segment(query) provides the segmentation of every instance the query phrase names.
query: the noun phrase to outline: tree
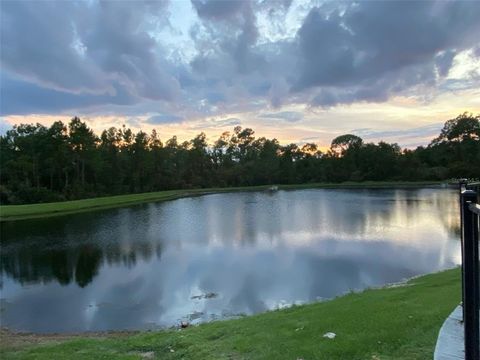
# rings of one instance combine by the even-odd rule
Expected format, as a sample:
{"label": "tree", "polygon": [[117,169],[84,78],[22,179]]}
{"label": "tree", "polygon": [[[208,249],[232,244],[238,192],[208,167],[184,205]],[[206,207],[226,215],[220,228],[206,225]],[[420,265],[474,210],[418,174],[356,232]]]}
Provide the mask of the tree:
{"label": "tree", "polygon": [[480,115],[475,116],[466,112],[453,119],[448,120],[444,125],[439,136],[432,141],[430,145],[435,145],[446,142],[461,142],[467,140],[480,140]]}
{"label": "tree", "polygon": [[426,147],[402,151],[398,145],[383,142],[364,144],[362,139],[352,134],[338,136],[332,141],[330,151],[323,155],[317,145],[310,142],[300,147],[296,144],[281,145],[276,139],[255,138],[253,129],[236,126],[232,133],[224,132],[211,146],[202,132],[190,140],[180,143],[175,135],[163,145],[155,130],[149,135],[142,131],[135,132],[125,126],[119,129],[112,127],[102,132],[99,139],[85,122],[75,116],[66,127],[61,121],[55,122],[48,128],[40,124],[23,124],[16,126],[0,137],[0,203],[13,204],[55,201],[103,195],[211,186],[238,186],[283,183],[333,182],[375,180],[441,180],[451,177],[480,177],[480,150],[479,117],[465,113],[452,120],[447,121],[439,137]]}
{"label": "tree", "polygon": [[68,140],[67,128],[64,123],[60,121],[55,121],[47,131],[48,142],[45,147],[45,161],[48,169],[50,179],[49,186],[50,190],[63,190],[65,183],[68,187],[68,175],[72,168],[69,159],[71,155]]}
{"label": "tree", "polygon": [[144,192],[145,182],[147,178],[149,161],[148,157],[149,154],[150,140],[147,134],[143,131],[139,131],[134,137],[134,141],[131,146],[131,166],[132,178],[131,187],[134,192]]}
{"label": "tree", "polygon": [[354,149],[361,147],[363,144],[363,140],[359,137],[351,134],[342,135],[337,137],[332,140],[331,145],[331,151],[337,156],[341,156],[345,154],[349,149],[356,148]]}
{"label": "tree", "polygon": [[199,186],[203,187],[207,186],[211,184],[209,175],[211,171],[212,165],[212,160],[208,151],[208,145],[206,139],[206,134],[202,132],[189,142],[189,146],[190,148],[188,162],[189,165],[187,167],[189,171],[189,182],[194,186]]}
{"label": "tree", "polygon": [[448,177],[460,178],[458,177],[473,178],[479,177],[480,171],[480,115],[475,116],[465,112],[454,119],[448,120],[444,125],[439,136],[430,143],[428,153],[431,163],[442,169],[442,172],[436,176],[443,177],[445,173]]}
{"label": "tree", "polygon": [[76,171],[76,177],[80,182],[83,191],[85,190],[86,176],[86,167],[91,164],[93,158],[93,154],[96,147],[97,138],[91,129],[88,127],[86,123],[81,121],[79,117],[73,117],[68,126],[69,132],[69,142],[74,154],[74,160]]}

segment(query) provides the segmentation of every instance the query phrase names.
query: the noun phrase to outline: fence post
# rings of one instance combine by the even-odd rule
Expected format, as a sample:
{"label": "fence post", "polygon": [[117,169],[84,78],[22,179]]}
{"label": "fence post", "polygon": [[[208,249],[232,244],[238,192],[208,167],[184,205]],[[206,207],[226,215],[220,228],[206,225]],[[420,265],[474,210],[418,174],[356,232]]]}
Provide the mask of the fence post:
{"label": "fence post", "polygon": [[463,300],[465,355],[465,360],[480,360],[479,341],[479,273],[478,263],[479,259],[478,240],[478,215],[469,210],[469,205],[476,202],[476,192],[472,190],[462,190],[461,195],[462,238],[462,268]]}
{"label": "fence post", "polygon": [[[460,235],[463,240],[463,236],[464,218],[464,213],[463,198],[462,194],[466,189],[466,185],[468,184],[468,180],[463,178],[458,180],[459,190],[459,197],[460,219]],[[462,269],[461,277],[462,293],[462,318],[465,319],[465,306],[463,306],[463,297],[465,286],[465,281],[463,273],[463,266],[465,258],[464,254],[464,250],[463,241],[461,239],[461,249]]]}

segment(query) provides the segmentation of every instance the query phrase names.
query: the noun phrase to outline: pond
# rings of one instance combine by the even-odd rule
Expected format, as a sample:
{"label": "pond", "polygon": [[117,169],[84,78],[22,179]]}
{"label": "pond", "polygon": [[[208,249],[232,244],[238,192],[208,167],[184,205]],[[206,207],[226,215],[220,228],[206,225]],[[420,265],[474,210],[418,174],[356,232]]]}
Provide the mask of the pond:
{"label": "pond", "polygon": [[268,192],[246,192],[215,194],[117,209],[35,220],[4,223],[1,227],[1,325],[17,331],[46,332],[70,332],[160,328],[178,325],[182,321],[192,323],[242,316],[288,306],[327,299],[349,292],[396,282],[417,275],[452,267],[460,263],[459,218],[456,190],[439,188],[415,189],[335,190],[317,189]]}

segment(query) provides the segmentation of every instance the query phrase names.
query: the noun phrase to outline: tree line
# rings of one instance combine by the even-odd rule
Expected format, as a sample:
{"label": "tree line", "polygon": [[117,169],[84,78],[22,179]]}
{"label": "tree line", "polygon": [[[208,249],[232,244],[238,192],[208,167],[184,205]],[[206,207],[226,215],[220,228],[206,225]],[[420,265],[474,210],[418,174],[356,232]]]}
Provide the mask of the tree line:
{"label": "tree line", "polygon": [[206,135],[202,132],[189,141],[179,142],[175,135],[163,143],[154,129],[149,135],[142,131],[136,133],[124,126],[120,128],[111,127],[98,136],[79,117],[74,117],[68,124],[58,121],[47,127],[40,124],[25,124],[17,125],[0,137],[0,204],[21,204],[79,199],[90,197],[175,189],[325,182],[366,181],[394,181],[443,180],[454,177],[478,178],[480,174],[480,115],[464,113],[446,122],[438,137],[427,146],[421,146],[414,149],[402,149],[395,143],[366,143],[358,136],[347,134],[334,138],[329,149],[323,153],[315,143],[282,145],[275,139],[256,137],[253,129],[236,126],[232,132],[225,132],[212,144],[207,143]]}

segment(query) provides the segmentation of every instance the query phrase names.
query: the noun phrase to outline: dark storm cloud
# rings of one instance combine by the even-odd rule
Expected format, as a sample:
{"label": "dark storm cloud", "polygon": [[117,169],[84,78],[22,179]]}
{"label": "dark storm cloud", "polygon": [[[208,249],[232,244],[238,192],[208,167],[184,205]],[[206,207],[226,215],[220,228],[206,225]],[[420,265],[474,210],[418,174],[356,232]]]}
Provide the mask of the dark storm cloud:
{"label": "dark storm cloud", "polygon": [[108,91],[108,83],[103,81],[97,65],[91,61],[82,58],[73,45],[75,41],[75,30],[72,19],[72,14],[82,9],[73,2],[31,2],[27,1],[13,2],[1,2],[1,62],[2,68],[12,71],[33,82],[46,87],[69,92],[79,92],[84,91],[93,93]]}
{"label": "dark storm cloud", "polygon": [[428,86],[435,86],[435,68],[430,64],[420,64],[414,66],[412,65],[384,75],[377,78],[373,78],[368,81],[360,81],[356,84],[348,86],[337,86],[321,87],[317,88],[312,91],[315,95],[311,101],[312,105],[325,107],[334,106],[340,104],[347,104],[364,101],[371,102],[376,102],[387,101],[390,96],[401,93],[417,85]]}
{"label": "dark storm cloud", "polygon": [[35,108],[39,111],[56,111],[61,108],[80,107],[98,103],[108,104],[112,103],[111,99],[122,99],[125,105],[131,104],[133,98],[173,101],[179,93],[179,83],[173,74],[175,68],[162,57],[162,50],[147,32],[156,26],[162,26],[164,6],[163,2],[137,2],[133,3],[123,2],[43,2],[23,1],[21,2],[1,2],[1,37],[2,43],[1,64],[2,69],[33,85],[26,91],[35,93],[35,98],[21,96],[13,97],[18,89],[18,84],[7,81],[2,82],[3,98],[2,113],[9,113],[22,103],[25,108],[24,114],[27,108]]}
{"label": "dark storm cloud", "polygon": [[480,7],[473,2],[392,1],[378,2],[367,1],[349,4],[343,12],[337,11],[326,13],[320,8],[311,9],[298,33],[298,41],[301,54],[299,61],[300,74],[293,85],[293,91],[303,91],[310,88],[322,88],[319,94],[313,99],[313,103],[319,105],[354,102],[359,100],[382,101],[393,93],[398,93],[416,84],[433,83],[436,75],[435,70],[437,66],[440,76],[445,76],[451,66],[454,53],[474,46],[478,42]]}
{"label": "dark storm cloud", "polygon": [[157,100],[175,100],[180,90],[180,85],[174,75],[175,71],[174,66],[164,59],[161,48],[148,32],[167,20],[162,19],[164,11],[164,2],[119,2],[106,1],[100,3],[91,18],[81,20],[86,24],[78,30],[86,48],[86,55],[99,65],[104,73],[114,77],[116,81],[129,90],[133,94],[145,98]]}
{"label": "dark storm cloud", "polygon": [[[239,0],[224,1],[220,0],[192,0],[192,3],[199,17],[203,21],[205,33],[202,36],[206,37],[207,41],[206,45],[209,50],[216,49],[216,56],[220,55],[223,61],[231,64],[237,72],[245,74],[256,70],[260,63],[264,61],[263,56],[254,50],[254,46],[257,40],[259,35],[256,23],[256,18],[253,10],[251,1]],[[209,60],[201,50],[194,62],[208,61]]]}
{"label": "dark storm cloud", "polygon": [[386,1],[384,2],[365,2],[350,5],[341,17],[337,11],[327,15],[317,8],[310,12],[298,33],[298,39],[302,53],[302,74],[296,86],[303,88],[311,86],[348,85],[373,78],[377,79],[390,71],[396,71],[408,66],[430,62],[438,52],[467,47],[479,41],[471,36],[471,31],[480,30],[477,19],[480,14],[480,8],[468,2],[422,2]]}
{"label": "dark storm cloud", "polygon": [[245,6],[246,2],[242,0],[232,0],[228,1],[218,0],[191,0],[192,3],[196,10],[198,14],[201,18],[205,18],[217,20],[223,20],[230,19],[237,15],[241,10]]}
{"label": "dark storm cloud", "polygon": [[[307,103],[313,106],[331,106],[362,101],[382,102],[395,95],[406,93],[419,86],[442,90],[439,83],[449,72],[456,54],[470,48],[479,57],[480,7],[477,2],[459,1],[393,1],[331,2],[308,10],[297,32],[281,40],[267,39],[260,34],[259,14],[264,14],[271,28],[278,33],[284,32],[287,12],[293,11],[291,1],[228,1],[192,0],[192,11],[196,17],[189,30],[191,57],[170,57],[172,44],[167,46],[160,31],[173,26],[169,5],[164,2],[41,1],[1,2],[1,66],[2,114],[54,113],[67,110],[94,108],[101,112],[118,111],[134,116],[160,110],[170,114],[179,110],[183,117],[207,116],[258,109],[269,104],[275,107],[291,103]],[[467,86],[478,86],[479,79],[468,79]],[[171,122],[184,120],[172,117]],[[159,118],[149,121],[166,121]]]}
{"label": "dark storm cloud", "polygon": [[285,67],[294,69],[296,61],[291,43],[281,42],[257,44],[259,33],[257,25],[256,12],[261,11],[269,11],[275,6],[287,11],[288,3],[284,5],[271,2],[264,2],[240,1],[240,5],[230,4],[229,11],[223,11],[220,17],[216,12],[214,16],[206,11],[207,5],[216,4],[215,1],[203,1],[201,7],[195,2],[197,13],[201,20],[201,26],[197,25],[192,33],[198,53],[191,62],[192,73],[198,80],[194,87],[206,88],[213,85],[222,96],[221,102],[235,111],[244,109],[238,109],[236,104],[241,104],[252,109],[252,103],[261,99],[270,102],[276,107],[282,104],[290,86],[285,80]]}
{"label": "dark storm cloud", "polygon": [[68,92],[48,88],[17,78],[3,71],[0,75],[1,99],[0,116],[13,115],[26,115],[34,113],[47,113],[54,112],[58,113],[82,107],[89,107],[102,106],[106,104],[117,105],[133,105],[137,100],[120,88],[115,89],[114,94],[104,94],[96,95],[88,93],[75,94]]}
{"label": "dark storm cloud", "polygon": [[305,21],[298,34],[299,47],[302,55],[300,68],[301,74],[297,84],[299,90],[316,85],[324,85],[326,86],[352,82],[355,74],[353,65],[355,53],[351,40],[351,36],[347,29],[341,26],[341,22],[338,14],[333,14],[328,18],[317,9],[310,12]]}
{"label": "dark storm cloud", "polygon": [[[219,14],[213,10],[215,2],[204,2],[196,8],[207,27],[207,34],[213,44],[216,39],[219,45],[206,56],[198,55],[192,63],[193,69],[226,88],[235,87],[234,95],[253,99],[258,96],[269,101],[275,107],[291,102],[308,102],[314,106],[331,106],[362,101],[381,102],[396,94],[401,94],[416,86],[435,87],[439,77],[445,77],[451,67],[454,55],[479,43],[475,34],[480,33],[480,7],[472,2],[446,2],[400,1],[341,3],[314,8],[309,12],[293,41],[280,41],[256,46],[254,35],[248,43],[239,34],[257,34],[256,22],[249,21],[252,8],[257,9],[259,4],[245,1],[242,6],[231,4]],[[239,100],[227,97],[225,101],[235,102]],[[229,18],[229,27],[224,26]]]}

